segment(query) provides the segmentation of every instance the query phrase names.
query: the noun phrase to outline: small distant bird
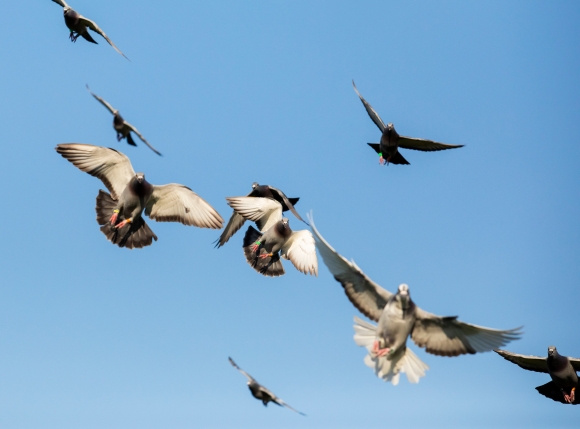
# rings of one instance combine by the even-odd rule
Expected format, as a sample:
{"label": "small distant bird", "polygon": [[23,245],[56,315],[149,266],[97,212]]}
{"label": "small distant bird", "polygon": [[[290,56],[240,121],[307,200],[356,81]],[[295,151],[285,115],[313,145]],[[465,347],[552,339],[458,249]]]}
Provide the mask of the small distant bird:
{"label": "small distant bird", "polygon": [[266,406],[270,401],[280,406],[283,406],[301,415],[305,416],[307,415],[295,409],[276,396],[275,394],[265,387],[260,384],[251,376],[243,370],[235,363],[231,357],[228,357],[229,362],[248,379],[247,384],[250,390],[252,395],[257,399],[262,401],[263,405]]}
{"label": "small distant bird", "polygon": [[114,115],[113,126],[117,133],[117,140],[119,141],[124,138],[126,138],[129,145],[137,146],[132,137],[130,132],[134,132],[152,151],[161,156],[161,153],[156,150],[141,134],[135,127],[123,119],[118,110],[114,109],[107,101],[93,93],[90,89],[88,85],[86,85],[87,89],[93,97],[97,100],[104,106]]}
{"label": "small distant bird", "polygon": [[81,15],[73,9],[63,0],[51,0],[64,8],[64,17],[66,26],[70,29],[70,38],[72,42],[76,42],[77,38],[80,36],[89,42],[97,44],[88,31],[90,29],[101,35],[114,49],[124,57],[129,60],[116,46],[108,37],[100,27],[93,21]]}
{"label": "small distant bird", "polygon": [[401,164],[406,165],[410,163],[399,153],[398,148],[402,148],[423,151],[436,151],[463,147],[463,145],[454,145],[446,144],[424,139],[401,136],[397,133],[392,123],[388,123],[386,126],[378,114],[373,108],[362,96],[359,92],[353,80],[353,87],[363,104],[372,121],[377,125],[382,134],[380,143],[368,143],[379,155],[379,164]]}
{"label": "small distant bird", "polygon": [[206,228],[221,229],[224,220],[215,209],[189,188],[180,184],[154,185],[147,182],[143,173],[135,173],[128,157],[120,152],[113,149],[85,144],[57,144],[56,151],[79,169],[101,180],[111,194],[100,190],[96,200],[97,221],[108,240],[120,247],[133,248],[140,248],[151,245],[157,238],[143,219],[142,212],[154,220],[160,222],[179,222],[185,225]]}
{"label": "small distant bird", "polygon": [[244,252],[247,262],[258,272],[266,276],[274,277],[286,274],[279,257],[290,260],[297,270],[305,274],[318,275],[318,265],[314,240],[309,230],[292,231],[287,218],[283,218],[261,233],[250,226],[245,235],[243,243]]}
{"label": "small distant bird", "polygon": [[543,385],[535,388],[541,394],[555,401],[567,404],[571,404],[575,405],[580,403],[580,397],[575,396],[576,389],[580,387],[578,377],[576,371],[580,371],[580,359],[576,358],[570,358],[560,355],[554,345],[548,348],[548,357],[542,357],[517,354],[503,350],[495,350],[500,356],[524,369],[537,372],[548,373],[553,380]]}
{"label": "small distant bird", "polygon": [[[259,185],[256,181],[252,185],[252,190],[246,197],[259,198],[269,198],[277,201],[281,204],[283,212],[290,210],[299,220],[303,220],[293,206],[298,202],[299,198],[288,198],[282,191],[268,185]],[[216,242],[216,247],[221,247],[242,227],[246,219],[234,209],[232,215],[219,239]]]}
{"label": "small distant bird", "polygon": [[457,320],[457,316],[443,317],[422,310],[411,300],[409,288],[406,284],[401,284],[395,294],[384,289],[367,277],[353,261],[349,262],[334,250],[318,232],[312,219],[309,219],[319,252],[332,275],[343,287],[348,298],[355,307],[367,317],[378,323],[377,326],[354,317],[355,341],[357,345],[366,347],[369,353],[365,358],[365,364],[373,369],[377,376],[395,385],[399,383],[399,372],[405,372],[410,383],[417,383],[428,368],[405,344],[409,335],[419,347],[425,347],[428,353],[443,356],[455,356],[490,351],[520,337],[520,328],[508,330],[497,330],[469,324]]}

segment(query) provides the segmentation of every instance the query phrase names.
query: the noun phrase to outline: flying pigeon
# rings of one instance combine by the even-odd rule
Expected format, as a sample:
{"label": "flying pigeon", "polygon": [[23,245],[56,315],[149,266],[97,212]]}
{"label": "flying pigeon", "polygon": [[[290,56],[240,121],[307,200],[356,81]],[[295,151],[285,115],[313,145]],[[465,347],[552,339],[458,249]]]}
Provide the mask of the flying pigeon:
{"label": "flying pigeon", "polygon": [[541,357],[517,354],[502,350],[496,350],[494,351],[507,360],[527,370],[549,374],[552,380],[544,385],[535,388],[541,394],[556,401],[566,404],[571,404],[575,405],[580,403],[580,397],[575,396],[576,389],[580,386],[578,377],[575,371],[580,371],[580,359],[576,358],[570,358],[560,355],[555,346],[549,346],[547,358]]}
{"label": "flying pigeon", "polygon": [[51,0],[63,7],[65,24],[70,29],[70,38],[72,42],[76,42],[77,38],[80,36],[89,42],[96,44],[98,43],[93,39],[88,30],[88,28],[99,34],[120,54],[128,60],[129,60],[116,46],[108,37],[100,27],[93,21],[81,15],[73,9],[63,0]]}
{"label": "flying pigeon", "polygon": [[118,110],[114,109],[107,101],[93,93],[87,85],[87,89],[93,97],[97,100],[104,106],[114,115],[113,126],[117,133],[117,140],[119,141],[124,138],[126,138],[129,145],[136,146],[136,144],[131,136],[131,132],[134,132],[152,151],[161,156],[161,153],[156,150],[141,134],[135,127],[123,119]]}
{"label": "flying pigeon", "polygon": [[251,226],[247,230],[243,242],[244,253],[247,261],[254,269],[263,275],[272,277],[284,275],[285,271],[280,260],[280,256],[291,261],[297,270],[305,274],[318,275],[318,263],[313,235],[308,230],[292,231],[286,218],[282,218],[270,227],[262,234]]}
{"label": "flying pigeon", "polygon": [[[246,197],[250,197],[268,198],[276,200],[281,204],[283,212],[289,210],[293,212],[298,219],[303,220],[293,206],[298,202],[299,198],[288,198],[282,191],[268,185],[260,185],[255,182],[252,185],[252,190]],[[219,239],[216,242],[216,247],[221,247],[242,227],[246,219],[234,210],[232,215]]]}
{"label": "flying pigeon", "polygon": [[520,337],[520,328],[508,330],[497,330],[469,324],[457,320],[457,316],[441,317],[423,310],[413,302],[407,284],[401,284],[395,294],[384,289],[367,277],[353,261],[349,262],[332,248],[316,229],[311,217],[310,222],[318,249],[331,274],[343,287],[348,298],[355,307],[367,317],[378,323],[378,327],[355,317],[355,334],[354,339],[357,345],[366,347],[369,353],[365,358],[365,364],[373,369],[377,376],[397,386],[400,372],[405,372],[410,383],[417,383],[428,368],[406,345],[408,336],[420,347],[425,347],[428,353],[443,356],[457,356],[463,354],[489,351]]}
{"label": "flying pigeon", "polygon": [[276,396],[275,394],[265,387],[260,384],[251,376],[243,370],[235,363],[231,357],[228,357],[230,363],[248,379],[247,384],[250,390],[252,395],[257,399],[262,401],[263,405],[266,406],[270,401],[280,406],[283,406],[301,415],[306,416],[305,414],[295,409]]}
{"label": "flying pigeon", "polygon": [[424,139],[401,136],[397,133],[392,123],[388,123],[386,126],[378,114],[373,108],[362,96],[359,92],[353,80],[353,87],[363,104],[368,114],[372,120],[378,127],[382,134],[380,143],[368,143],[379,155],[379,164],[402,164],[406,165],[410,163],[399,153],[398,148],[402,148],[423,151],[436,151],[463,147],[463,145],[454,145],[446,144]]}
{"label": "flying pigeon", "polygon": [[185,225],[217,229],[222,228],[223,220],[217,211],[188,187],[180,184],[154,185],[147,182],[143,173],[135,173],[128,157],[122,153],[114,149],[85,144],[57,144],[56,151],[81,170],[100,179],[111,193],[99,191],[96,202],[97,221],[108,240],[120,247],[133,248],[140,248],[151,245],[157,238],[143,219],[142,212],[154,220],[160,222],[179,222]]}

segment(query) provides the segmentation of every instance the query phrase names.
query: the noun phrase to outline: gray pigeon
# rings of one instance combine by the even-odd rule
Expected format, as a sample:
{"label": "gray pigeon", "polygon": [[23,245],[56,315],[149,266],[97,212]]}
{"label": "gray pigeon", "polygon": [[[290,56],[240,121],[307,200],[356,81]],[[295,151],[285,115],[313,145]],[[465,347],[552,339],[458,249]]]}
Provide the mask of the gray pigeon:
{"label": "gray pigeon", "polygon": [[402,148],[423,151],[436,151],[463,147],[463,145],[454,145],[446,144],[424,139],[401,136],[397,133],[392,122],[386,126],[378,114],[359,92],[353,80],[353,87],[363,104],[372,121],[377,125],[382,134],[380,143],[368,143],[379,155],[379,164],[401,164],[406,165],[410,163],[398,152],[398,148]]}
{"label": "gray pigeon", "polygon": [[[298,219],[303,220],[293,206],[298,202],[299,198],[288,198],[282,191],[268,185],[259,185],[256,181],[252,185],[252,190],[246,197],[259,198],[269,198],[278,201],[282,207],[282,212],[290,210],[293,212]],[[234,209],[232,215],[219,239],[216,242],[216,247],[221,247],[242,227],[246,219]]]}
{"label": "gray pigeon", "polygon": [[100,27],[93,21],[81,15],[73,9],[63,0],[51,0],[63,7],[65,23],[70,31],[70,38],[72,42],[75,42],[79,36],[92,43],[97,44],[88,31],[90,29],[101,35],[116,51],[129,60],[116,46],[108,37]]}
{"label": "gray pigeon", "polygon": [[314,239],[309,230],[292,231],[286,218],[282,218],[270,227],[262,234],[251,226],[247,230],[243,243],[244,252],[247,262],[257,271],[263,275],[272,277],[284,275],[285,271],[280,260],[280,256],[291,261],[300,272],[317,276],[318,268]]}
{"label": "gray pigeon", "polygon": [[535,388],[541,394],[556,401],[566,404],[571,404],[575,405],[580,403],[580,398],[575,396],[575,391],[579,386],[579,380],[576,371],[580,371],[580,359],[576,358],[570,358],[560,355],[554,346],[549,346],[547,358],[541,357],[517,354],[502,350],[496,350],[494,351],[507,360],[527,370],[549,374],[552,380],[544,385]]}
{"label": "gray pigeon", "polygon": [[143,219],[142,212],[154,220],[160,222],[179,222],[185,225],[217,229],[222,228],[223,220],[217,211],[188,187],[180,184],[154,185],[147,182],[143,173],[135,173],[128,157],[120,152],[110,148],[74,143],[57,145],[56,151],[81,170],[100,179],[109,190],[110,194],[100,190],[96,202],[97,221],[108,240],[120,247],[133,248],[140,248],[151,245],[157,238]]}
{"label": "gray pigeon", "polygon": [[417,383],[428,368],[405,344],[409,335],[419,347],[425,347],[428,353],[443,356],[454,356],[489,351],[520,337],[520,328],[508,330],[497,330],[469,324],[457,320],[457,316],[443,317],[422,310],[410,298],[409,287],[405,284],[400,285],[396,294],[387,291],[367,277],[353,261],[349,262],[335,251],[318,232],[311,217],[310,222],[318,249],[331,274],[343,287],[348,298],[355,307],[367,317],[378,323],[378,327],[355,317],[355,341],[357,345],[366,347],[369,353],[365,358],[365,364],[374,369],[375,374],[386,381],[391,381],[393,385],[398,384],[400,372],[405,372],[410,383]]}
{"label": "gray pigeon", "polygon": [[263,405],[266,406],[270,401],[280,406],[283,406],[301,415],[305,416],[305,414],[295,409],[286,403],[278,397],[272,392],[268,389],[260,384],[251,376],[243,370],[235,363],[231,357],[228,357],[230,363],[248,379],[248,383],[247,384],[250,390],[252,395],[257,399],[262,401]]}
{"label": "gray pigeon", "polygon": [[92,92],[87,84],[87,89],[93,97],[97,100],[104,106],[114,115],[113,126],[117,133],[117,140],[119,141],[124,138],[126,138],[129,145],[137,146],[130,133],[133,132],[153,151],[157,154],[161,156],[161,153],[156,150],[141,134],[136,128],[129,123],[124,120],[120,114],[118,110],[115,109],[106,101]]}

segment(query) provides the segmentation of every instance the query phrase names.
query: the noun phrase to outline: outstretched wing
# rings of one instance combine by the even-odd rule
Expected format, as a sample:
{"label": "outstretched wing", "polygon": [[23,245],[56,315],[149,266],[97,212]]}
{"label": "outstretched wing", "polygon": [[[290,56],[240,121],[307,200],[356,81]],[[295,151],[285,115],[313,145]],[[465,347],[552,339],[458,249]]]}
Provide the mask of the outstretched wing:
{"label": "outstretched wing", "polygon": [[382,134],[386,127],[384,123],[378,114],[373,108],[362,96],[359,92],[353,80],[352,82],[354,90],[360,99],[364,106],[368,114],[372,120],[378,127]]}
{"label": "outstretched wing", "polygon": [[245,218],[235,211],[233,211],[231,217],[219,238],[216,243],[217,248],[221,247],[242,227],[245,222]]}
{"label": "outstretched wing", "polygon": [[154,148],[141,134],[135,127],[126,121],[125,122],[125,123],[130,129],[133,132],[153,151],[157,154],[161,156],[161,153]]}
{"label": "outstretched wing", "polygon": [[465,323],[458,320],[456,316],[450,317],[440,317],[416,307],[416,318],[411,335],[413,341],[420,347],[425,347],[428,353],[443,356],[457,356],[463,354],[472,354],[489,351],[503,346],[513,340],[519,339],[521,335],[521,327],[508,330],[498,330]]}
{"label": "outstretched wing", "polygon": [[305,274],[318,275],[318,265],[315,242],[311,232],[307,230],[293,231],[291,235],[286,241],[281,249],[281,256],[290,260],[297,270]]}
{"label": "outstretched wing", "polygon": [[282,203],[283,202],[286,207],[293,213],[295,217],[308,225],[308,223],[304,221],[295,209],[293,204],[292,203],[284,193],[280,190],[271,186],[269,186],[270,190],[275,197],[278,196],[277,200]]}
{"label": "outstretched wing", "polygon": [[78,22],[82,22],[86,26],[97,33],[101,35],[115,50],[128,60],[129,60],[116,46],[109,38],[99,26],[93,21],[81,15]]}
{"label": "outstretched wing", "polygon": [[256,224],[262,233],[266,231],[282,219],[282,207],[280,203],[270,198],[252,197],[227,197],[226,199],[229,206],[246,219],[256,222]]}
{"label": "outstretched wing", "polygon": [[312,217],[309,217],[311,227],[314,233],[315,242],[324,262],[333,276],[343,287],[348,298],[357,309],[366,316],[374,321],[378,322],[382,312],[388,301],[393,294],[384,289],[367,277],[353,261],[349,262],[332,248],[320,234],[315,227]]}
{"label": "outstretched wing", "polygon": [[63,0],[51,0],[54,2],[58,4],[64,8],[70,8],[67,3]]}
{"label": "outstretched wing", "polygon": [[228,357],[228,359],[231,365],[239,371],[251,382],[256,382],[257,384],[257,381],[251,376],[237,365],[231,357]]}
{"label": "outstretched wing", "polygon": [[103,105],[114,115],[117,113],[117,110],[112,107],[109,103],[102,98],[98,96],[92,92],[87,83],[86,87],[90,94]]}
{"label": "outstretched wing", "polygon": [[151,196],[147,203],[145,214],[155,221],[162,222],[179,222],[185,225],[206,228],[220,229],[223,224],[223,219],[213,207],[189,188],[180,184],[169,184],[159,186],[155,185]]}
{"label": "outstretched wing", "polygon": [[423,151],[438,151],[443,150],[463,147],[465,145],[454,145],[446,144],[425,139],[415,138],[410,137],[400,136],[398,140],[398,146],[402,148]]}
{"label": "outstretched wing", "polygon": [[100,179],[108,189],[113,199],[118,200],[120,196],[129,182],[135,175],[130,161],[126,155],[114,149],[85,144],[69,143],[71,144],[57,144],[56,151],[78,168],[83,171]]}
{"label": "outstretched wing", "polygon": [[305,416],[307,415],[297,410],[275,395],[270,391],[262,386],[262,390],[263,388],[268,394],[272,395],[272,402],[285,407],[301,415]]}
{"label": "outstretched wing", "polygon": [[528,370],[536,372],[548,373],[547,359],[546,357],[542,357],[527,355],[518,354],[503,350],[498,349],[494,351],[505,359],[511,362],[516,364],[522,368]]}

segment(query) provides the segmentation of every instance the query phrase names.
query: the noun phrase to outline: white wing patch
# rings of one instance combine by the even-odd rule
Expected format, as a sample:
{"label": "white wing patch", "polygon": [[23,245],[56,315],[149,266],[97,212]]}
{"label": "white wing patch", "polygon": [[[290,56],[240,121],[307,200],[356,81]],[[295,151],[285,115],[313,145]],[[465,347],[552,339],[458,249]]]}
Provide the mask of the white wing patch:
{"label": "white wing patch", "polygon": [[295,231],[284,244],[281,250],[281,256],[286,259],[290,260],[297,270],[305,274],[318,275],[318,265],[315,242],[311,232],[307,230],[303,230],[299,231]]}
{"label": "white wing patch", "polygon": [[277,201],[269,198],[251,197],[228,197],[226,199],[229,206],[246,219],[255,222],[262,233],[266,231],[282,219],[282,205]]}

